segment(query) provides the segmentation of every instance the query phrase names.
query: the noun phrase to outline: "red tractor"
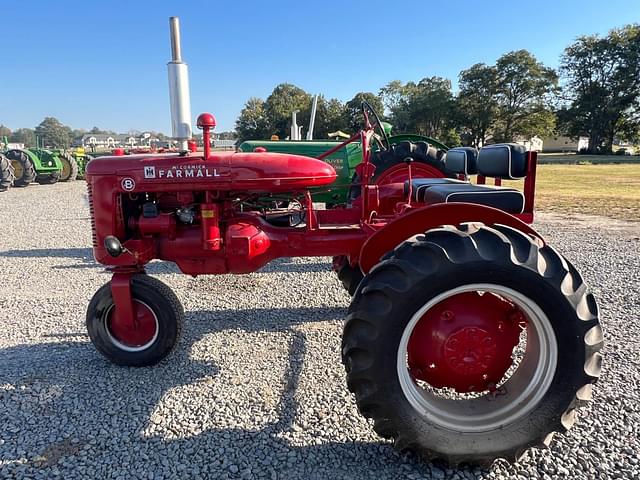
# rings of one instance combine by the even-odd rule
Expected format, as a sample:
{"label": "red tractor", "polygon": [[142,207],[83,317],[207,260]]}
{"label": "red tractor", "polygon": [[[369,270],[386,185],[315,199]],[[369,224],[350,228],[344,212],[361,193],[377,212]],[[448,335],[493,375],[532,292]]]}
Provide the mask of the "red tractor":
{"label": "red tractor", "polygon": [[[361,141],[363,157],[357,171],[361,192],[350,204],[330,209],[316,209],[309,189],[331,185],[337,176],[332,166],[318,158],[264,152],[234,153],[210,152],[208,139],[215,124],[214,116],[204,113],[197,119],[204,136],[205,152],[96,158],[86,168],[95,258],[113,272],[112,280],[97,291],[87,310],[87,328],[93,344],[109,361],[126,366],[153,366],[169,354],[178,340],[185,312],[170,287],[145,274],[145,265],[155,258],[174,262],[184,274],[194,275],[254,272],[277,257],[333,256],[335,268],[353,297],[344,328],[342,352],[348,387],[355,395],[360,413],[373,420],[373,429],[401,449],[411,449],[431,459],[487,464],[497,458],[516,459],[529,447],[550,443],[553,432],[566,430],[574,423],[575,409],[588,399],[600,372],[602,336],[596,303],[576,269],[527,224],[533,221],[536,155],[515,144],[492,145],[481,149],[455,148],[448,151],[443,163],[452,177],[413,178],[411,157],[407,157],[405,180],[380,185],[372,181],[375,172],[369,156],[372,141],[387,147],[377,114],[364,103],[365,127],[346,142]],[[501,180],[525,177],[524,193],[499,185]],[[268,207],[265,199],[285,196],[294,199],[286,209]]]}

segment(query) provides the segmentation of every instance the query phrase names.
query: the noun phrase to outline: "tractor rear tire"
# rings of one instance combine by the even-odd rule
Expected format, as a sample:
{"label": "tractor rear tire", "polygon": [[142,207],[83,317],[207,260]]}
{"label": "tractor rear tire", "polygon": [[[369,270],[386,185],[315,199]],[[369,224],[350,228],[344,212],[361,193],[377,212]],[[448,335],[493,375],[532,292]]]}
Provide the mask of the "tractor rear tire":
{"label": "tractor rear tire", "polygon": [[[575,421],[575,409],[590,400],[592,388],[600,374],[603,339],[595,301],[575,268],[552,248],[510,227],[464,224],[459,227],[447,226],[432,230],[400,245],[364,277],[352,302],[344,329],[342,351],[349,390],[354,393],[359,411],[374,422],[374,430],[383,437],[392,439],[397,449],[414,451],[431,460],[440,460],[454,466],[463,463],[490,465],[497,457],[515,461],[530,447],[549,445],[554,432],[569,429]],[[409,371],[410,340],[415,333],[414,328],[432,312],[438,321],[454,319],[467,325],[478,315],[494,314],[495,310],[476,311],[466,318],[456,310],[440,312],[443,300],[452,298],[467,287],[479,296],[508,291],[507,305],[522,307],[526,320],[527,343],[521,361],[506,382],[500,381],[496,396],[485,390],[472,398],[453,399],[437,395],[428,382],[419,384],[416,378],[423,370]],[[442,346],[443,359],[456,362],[475,361],[477,350],[471,350],[452,360],[446,357],[447,350]],[[428,338],[436,338],[442,331],[442,322],[438,327],[427,330]],[[431,363],[425,368],[438,370],[448,365]],[[508,346],[506,363],[513,363],[513,353]]]}
{"label": "tractor rear tire", "polygon": [[333,268],[346,291],[352,296],[356,293],[357,288],[364,276],[362,272],[358,266],[352,266],[350,265],[346,256],[338,256],[333,258]]}
{"label": "tractor rear tire", "polygon": [[48,174],[40,174],[36,176],[36,182],[42,185],[54,184],[58,182],[60,179],[61,172],[59,171],[55,171]]}
{"label": "tractor rear tire", "polygon": [[[396,166],[405,164],[405,159],[410,158],[416,163],[427,165],[433,169],[443,177],[449,177],[453,176],[446,169],[444,163],[444,152],[433,147],[426,142],[422,141],[417,142],[403,141],[397,144],[393,144],[389,150],[382,150],[372,153],[370,159],[371,163],[376,167],[372,180],[373,183],[378,183],[385,172]],[[349,194],[349,204],[361,195],[361,179],[357,173],[353,176]]]}
{"label": "tractor rear tire", "polygon": [[14,174],[14,169],[12,164],[10,160],[4,156],[5,155],[0,154],[0,192],[6,191],[13,183],[15,177]]}
{"label": "tractor rear tire", "polygon": [[162,282],[145,274],[139,274],[131,276],[131,290],[138,321],[146,315],[156,324],[143,344],[129,342],[118,334],[114,326],[113,309],[115,305],[112,296],[110,281],[96,292],[87,309],[86,324],[90,339],[98,351],[114,364],[125,366],[140,367],[155,365],[168,355],[174,348],[179,338],[184,320],[184,310],[174,292]]}
{"label": "tractor rear tire", "polygon": [[78,164],[75,158],[71,155],[67,153],[60,154],[60,159],[63,165],[59,180],[63,182],[71,181],[75,181],[78,175]]}
{"label": "tractor rear tire", "polygon": [[19,150],[8,150],[5,155],[11,161],[15,174],[15,178],[13,184],[14,187],[26,187],[36,179],[35,167],[29,158],[27,154]]}

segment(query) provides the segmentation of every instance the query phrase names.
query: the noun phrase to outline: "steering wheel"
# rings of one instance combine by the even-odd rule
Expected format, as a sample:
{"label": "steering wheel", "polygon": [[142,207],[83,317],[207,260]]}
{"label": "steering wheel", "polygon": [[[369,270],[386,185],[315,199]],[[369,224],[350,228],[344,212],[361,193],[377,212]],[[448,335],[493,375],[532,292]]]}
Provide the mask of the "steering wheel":
{"label": "steering wheel", "polygon": [[[382,135],[382,141],[376,134],[374,137],[379,145],[383,150],[389,150],[390,144],[388,136],[382,125],[382,123],[378,114],[375,110],[367,101],[363,101],[361,105],[363,115],[365,119],[365,128],[367,129],[371,128],[374,129],[377,127],[380,131]],[[370,121],[369,114],[372,116],[375,121],[376,122],[372,125]]]}

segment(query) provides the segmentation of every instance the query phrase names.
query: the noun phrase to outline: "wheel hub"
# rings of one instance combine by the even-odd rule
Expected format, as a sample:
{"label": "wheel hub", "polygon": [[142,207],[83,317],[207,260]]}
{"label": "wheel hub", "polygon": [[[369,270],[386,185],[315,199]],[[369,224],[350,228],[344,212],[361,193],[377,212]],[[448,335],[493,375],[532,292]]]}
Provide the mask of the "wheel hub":
{"label": "wheel hub", "polygon": [[450,297],[437,304],[426,312],[416,325],[409,340],[408,349],[408,365],[411,373],[415,379],[424,381],[437,388],[451,388],[460,393],[477,392],[495,388],[511,365],[513,348],[519,343],[519,335],[525,324],[525,317],[515,305],[492,293],[465,292]]}
{"label": "wheel hub", "polygon": [[118,343],[125,347],[136,349],[146,346],[154,340],[157,335],[158,326],[156,317],[150,308],[141,302],[134,300],[133,305],[133,309],[135,316],[133,324],[128,319],[124,319],[119,316],[117,309],[113,308],[109,313],[106,324],[109,335]]}
{"label": "wheel hub", "polygon": [[63,167],[61,173],[61,180],[65,180],[70,176],[71,170],[69,162],[65,160],[62,161]]}
{"label": "wheel hub", "polygon": [[20,162],[16,161],[12,161],[12,164],[14,168],[14,174],[16,179],[21,179],[23,175],[23,168]]}

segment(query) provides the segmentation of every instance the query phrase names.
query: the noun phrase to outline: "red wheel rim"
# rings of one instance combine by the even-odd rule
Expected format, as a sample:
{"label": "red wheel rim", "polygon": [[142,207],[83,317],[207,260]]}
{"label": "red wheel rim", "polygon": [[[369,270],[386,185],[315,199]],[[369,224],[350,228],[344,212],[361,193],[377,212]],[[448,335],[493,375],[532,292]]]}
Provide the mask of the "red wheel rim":
{"label": "red wheel rim", "polygon": [[[397,164],[383,171],[373,182],[377,185],[383,185],[393,183],[401,183],[408,179],[408,167],[404,164]],[[411,167],[412,178],[443,178],[444,174],[436,168],[430,165],[418,162],[414,162]]]}
{"label": "red wheel rim", "polygon": [[413,330],[408,346],[408,365],[413,376],[437,388],[451,388],[460,393],[490,390],[498,384],[512,363],[512,351],[518,343],[521,330],[524,326],[525,318],[520,309],[511,302],[491,293],[465,292],[450,297],[434,306],[422,316]]}
{"label": "red wheel rim", "polygon": [[[430,299],[414,313],[405,327],[398,347],[396,368],[401,389],[406,399],[416,411],[441,427],[461,432],[478,432],[493,431],[523,419],[540,404],[555,377],[558,359],[558,345],[552,323],[535,300],[524,294],[503,285],[487,283],[474,283],[453,288]],[[470,390],[469,377],[480,372],[499,375],[500,360],[505,360],[505,354],[493,351],[493,345],[485,341],[486,333],[464,329],[481,329],[491,336],[501,334],[499,324],[497,333],[490,320],[501,311],[508,316],[507,304],[517,308],[509,321],[518,329],[525,325],[526,344],[519,344],[518,349],[523,348],[516,363],[493,390],[488,384],[485,391],[476,385]],[[418,366],[415,358],[408,358],[417,353],[429,353],[429,347],[441,347],[440,359],[445,367],[448,355],[459,357],[459,351],[467,353],[459,344],[470,340],[468,347],[476,348],[476,358],[481,358],[484,351],[495,357],[484,364],[477,364],[472,368],[463,368],[452,357],[449,368],[457,368],[458,372],[449,376],[441,375],[442,385],[450,390],[441,392],[427,381],[419,379],[413,370]],[[435,324],[430,325],[432,336],[431,340],[416,331],[425,317],[440,322],[454,321],[458,313],[461,317],[457,329]],[[490,294],[498,300],[505,302],[504,309],[497,305],[469,305],[467,295]],[[450,310],[449,298],[455,306],[467,308],[467,319],[463,318],[464,312],[460,311],[453,317],[446,312]],[[495,342],[497,349],[508,349],[511,341],[504,339]],[[494,369],[486,372],[484,365],[493,365]],[[473,311],[480,315],[468,316]],[[426,347],[422,342],[433,343]],[[519,318],[519,312],[525,317]]]}
{"label": "red wheel rim", "polygon": [[121,349],[129,351],[138,351],[146,349],[156,340],[158,333],[158,321],[156,316],[152,309],[143,302],[134,299],[133,304],[133,309],[135,316],[133,326],[130,321],[121,318],[114,307],[110,308],[105,317],[105,324],[106,330],[113,343]]}

